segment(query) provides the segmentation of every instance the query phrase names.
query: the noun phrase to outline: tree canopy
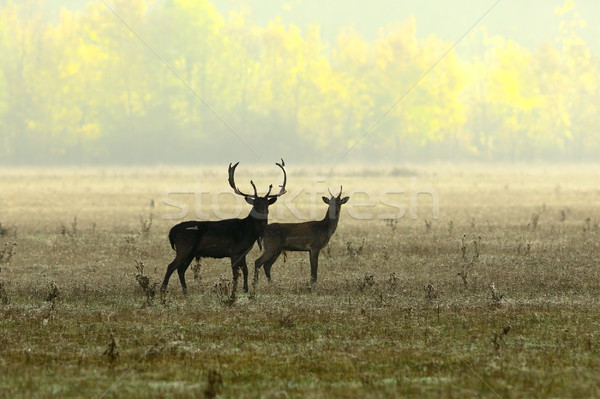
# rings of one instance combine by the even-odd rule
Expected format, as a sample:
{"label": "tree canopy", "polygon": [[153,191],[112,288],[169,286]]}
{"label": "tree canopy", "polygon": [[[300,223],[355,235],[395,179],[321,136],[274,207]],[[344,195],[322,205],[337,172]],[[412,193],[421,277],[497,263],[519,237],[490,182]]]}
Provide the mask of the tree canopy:
{"label": "tree canopy", "polygon": [[259,26],[244,8],[222,16],[209,0],[115,0],[109,3],[90,1],[82,11],[61,10],[59,19],[46,18],[43,0],[7,1],[0,8],[0,162],[4,164],[131,164],[223,162],[242,157],[251,160],[280,158],[309,162],[317,160],[339,161],[349,149],[351,160],[390,161],[448,159],[497,161],[514,160],[593,160],[600,152],[600,63],[580,35],[586,24],[571,0],[555,11],[562,16],[558,36],[532,50],[510,40],[490,34],[480,26],[463,39],[462,47],[478,51],[456,51],[453,42],[436,36],[417,37],[418,21],[413,17],[385,27],[377,38],[369,41],[351,27],[341,28],[334,43],[323,42],[320,26],[299,27],[277,18]]}

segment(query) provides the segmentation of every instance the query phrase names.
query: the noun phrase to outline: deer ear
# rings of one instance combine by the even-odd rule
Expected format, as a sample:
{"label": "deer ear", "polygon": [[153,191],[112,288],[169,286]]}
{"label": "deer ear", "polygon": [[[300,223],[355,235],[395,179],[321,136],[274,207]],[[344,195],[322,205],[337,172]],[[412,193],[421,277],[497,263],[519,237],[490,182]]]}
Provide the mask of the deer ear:
{"label": "deer ear", "polygon": [[254,201],[253,197],[247,196],[245,197],[244,197],[247,203],[251,205],[254,205]]}
{"label": "deer ear", "polygon": [[269,198],[268,201],[269,205],[271,205],[277,201],[277,197],[272,197],[274,198]]}
{"label": "deer ear", "polygon": [[345,196],[342,200],[341,198],[340,204],[345,204],[349,199],[348,195],[346,198]]}
{"label": "deer ear", "polygon": [[325,203],[328,204],[329,204],[330,201],[329,200],[327,197],[323,196],[322,198]]}

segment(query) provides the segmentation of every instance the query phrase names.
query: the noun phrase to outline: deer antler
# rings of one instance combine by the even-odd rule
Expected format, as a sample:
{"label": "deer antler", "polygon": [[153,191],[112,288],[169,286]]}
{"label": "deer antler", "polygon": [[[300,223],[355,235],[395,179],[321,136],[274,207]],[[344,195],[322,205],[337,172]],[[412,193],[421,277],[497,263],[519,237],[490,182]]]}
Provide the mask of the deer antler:
{"label": "deer antler", "polygon": [[270,185],[269,191],[265,197],[272,198],[278,197],[286,193],[287,192],[285,187],[287,182],[287,176],[285,168],[285,163],[283,159],[281,159],[281,163],[276,163],[276,165],[282,169],[284,175],[283,184],[279,186],[281,188],[280,189],[279,193],[270,195],[271,187]]}
{"label": "deer antler", "polygon": [[254,192],[254,196],[249,194],[244,193],[237,188],[235,184],[234,177],[235,170],[239,163],[240,162],[238,162],[233,165],[231,163],[229,164],[228,173],[229,176],[228,179],[229,184],[236,194],[247,197],[252,197],[256,198],[257,196],[257,190],[252,180],[251,182],[252,187],[253,185]]}
{"label": "deer antler", "polygon": [[341,185],[340,188],[340,192],[338,196],[337,197],[337,198],[341,198],[342,193],[343,189]]}
{"label": "deer antler", "polygon": [[[241,191],[237,188],[235,183],[234,178],[235,171],[239,163],[239,162],[233,164],[229,163],[228,174],[229,175],[228,180],[229,184],[236,194],[241,195],[247,197],[258,198],[257,188],[252,180],[250,182],[252,186],[254,191],[254,195],[248,194]],[[283,183],[280,187],[279,193],[275,194],[270,194],[274,185],[270,185],[267,193],[263,198],[273,198],[278,197],[286,193],[286,189],[285,188],[287,180],[287,176],[283,159],[282,158],[281,163],[276,163],[282,170],[284,174],[284,178]]]}

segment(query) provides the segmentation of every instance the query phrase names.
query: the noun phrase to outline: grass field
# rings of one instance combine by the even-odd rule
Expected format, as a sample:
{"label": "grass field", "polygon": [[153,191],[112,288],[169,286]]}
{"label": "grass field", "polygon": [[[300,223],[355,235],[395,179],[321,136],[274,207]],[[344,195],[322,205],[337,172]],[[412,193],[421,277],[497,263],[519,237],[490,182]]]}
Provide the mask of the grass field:
{"label": "grass field", "polygon": [[[600,397],[600,166],[489,166],[369,167],[318,169],[288,165],[288,194],[271,208],[271,221],[321,218],[327,206],[319,200],[329,187],[336,193],[341,183],[351,198],[343,210],[339,227],[320,259],[319,283],[311,287],[307,253],[290,253],[272,267],[274,282],[268,285],[263,275],[254,294],[240,294],[232,305],[227,299],[232,273],[227,260],[203,259],[198,279],[191,267],[187,273],[190,295],[183,297],[177,278],[172,278],[165,298],[153,291],[174,254],[165,235],[187,209],[187,219],[245,216],[250,207],[230,194],[225,167],[185,168],[45,170],[2,169],[0,199],[0,338],[0,398],[195,398],[199,397],[280,398],[488,397],[493,398]],[[282,179],[276,167],[239,166],[238,185],[248,189],[252,177],[261,191]],[[144,293],[140,284],[140,264],[150,284]],[[434,193],[418,195],[416,204],[409,201],[415,190]],[[256,248],[247,256],[250,265],[259,254]],[[439,199],[439,219],[434,218],[435,199]]]}

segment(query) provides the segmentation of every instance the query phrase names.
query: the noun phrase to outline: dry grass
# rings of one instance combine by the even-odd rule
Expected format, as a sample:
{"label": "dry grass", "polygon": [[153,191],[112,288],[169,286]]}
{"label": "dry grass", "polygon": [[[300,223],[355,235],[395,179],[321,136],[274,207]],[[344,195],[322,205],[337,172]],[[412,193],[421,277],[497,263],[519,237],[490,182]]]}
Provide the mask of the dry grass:
{"label": "dry grass", "polygon": [[[99,398],[294,397],[592,397],[600,395],[600,315],[598,311],[600,243],[599,168],[495,168],[412,168],[420,185],[436,187],[440,198],[440,220],[432,219],[428,197],[421,197],[418,220],[389,221],[390,206],[369,207],[361,194],[353,195],[327,250],[321,254],[318,286],[310,286],[308,255],[293,252],[273,265],[273,285],[262,276],[256,294],[239,296],[234,304],[226,302],[231,273],[227,260],[202,260],[199,280],[188,270],[189,296],[183,297],[177,279],[172,278],[166,298],[154,292],[173,254],[165,234],[175,221],[162,219],[177,210],[163,203],[164,192],[194,190],[197,183],[207,191],[228,191],[224,169],[184,170],[151,169],[63,171],[1,170],[0,221],[5,230],[0,247],[16,250],[0,267],[0,397],[62,398],[73,397]],[[394,167],[382,168],[365,179],[359,168],[327,179],[330,185],[379,193],[389,186],[410,187],[412,174],[394,174]],[[318,198],[328,188],[314,179],[330,172],[289,166],[289,196],[304,187],[314,189]],[[266,167],[255,179],[259,188],[278,181],[277,171]],[[310,194],[299,194],[293,206],[310,215]],[[225,214],[237,206],[230,194],[217,198]],[[273,208],[272,219],[294,220],[289,208]],[[376,220],[354,220],[347,212],[373,213]],[[190,193],[171,197],[193,208],[195,200]],[[317,203],[318,218],[326,211],[323,203]],[[238,178],[250,179],[250,165]],[[203,199],[202,212],[210,212],[210,204]],[[258,256],[256,248],[249,254],[249,264]],[[408,194],[397,199],[408,207]]]}

